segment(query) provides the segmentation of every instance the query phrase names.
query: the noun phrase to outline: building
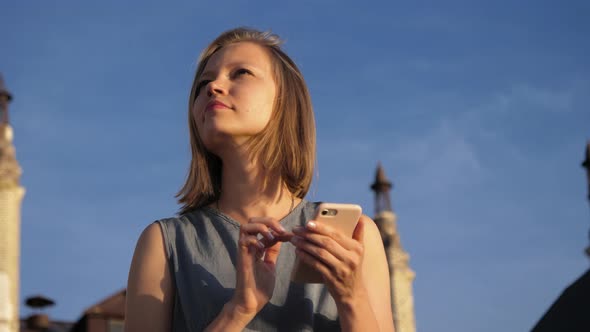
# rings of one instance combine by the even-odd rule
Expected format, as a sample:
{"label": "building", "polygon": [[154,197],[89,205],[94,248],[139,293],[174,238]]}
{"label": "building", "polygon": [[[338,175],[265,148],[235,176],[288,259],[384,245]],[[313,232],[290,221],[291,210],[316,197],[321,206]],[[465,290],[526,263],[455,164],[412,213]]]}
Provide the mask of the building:
{"label": "building", "polygon": [[[569,331],[573,332],[580,331],[590,331],[590,268],[580,277],[567,287],[536,324],[531,331],[535,332],[556,331]],[[585,158],[582,165],[586,170],[588,185],[588,198],[590,203],[590,142],[586,145]],[[590,245],[585,250],[586,255],[590,258]]]}
{"label": "building", "polygon": [[42,309],[54,305],[55,301],[40,295],[27,298],[25,302],[28,307],[29,307],[36,311],[28,317],[20,320],[20,332],[36,332],[40,331],[47,332],[69,332],[73,325],[73,322],[68,322],[52,320],[49,319],[48,315],[41,312]]}
{"label": "building", "polygon": [[19,280],[20,258],[20,220],[21,202],[25,192],[24,188],[20,184],[21,169],[16,159],[15,148],[12,142],[13,138],[13,132],[9,122],[9,106],[12,96],[6,88],[2,76],[0,76],[0,332],[17,332],[19,328]]}
{"label": "building", "polygon": [[[37,312],[26,318],[21,320],[20,332],[37,332],[41,331],[46,332],[124,332],[125,289],[111,295],[90,307],[83,312],[81,317],[75,322],[69,322],[50,320],[48,316],[40,312]],[[55,304],[52,300],[41,296],[27,298],[26,305],[34,309],[41,309]]]}
{"label": "building", "polygon": [[379,228],[385,249],[390,274],[391,294],[391,302],[394,324],[396,332],[416,332],[412,283],[416,275],[409,265],[409,256],[402,246],[399,233],[397,229],[397,218],[391,206],[390,192],[392,184],[385,175],[383,168],[379,165],[377,168],[375,180],[371,187],[375,194],[375,213],[374,220]]}
{"label": "building", "polygon": [[126,291],[122,290],[111,295],[84,311],[82,316],[74,325],[69,332],[124,332],[125,302]]}

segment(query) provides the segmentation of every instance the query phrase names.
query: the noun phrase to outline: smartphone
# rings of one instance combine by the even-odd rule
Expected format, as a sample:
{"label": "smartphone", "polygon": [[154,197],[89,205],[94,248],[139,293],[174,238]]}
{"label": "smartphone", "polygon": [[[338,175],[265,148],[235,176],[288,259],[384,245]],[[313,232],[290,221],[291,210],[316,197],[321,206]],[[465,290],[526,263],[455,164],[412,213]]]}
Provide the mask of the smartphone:
{"label": "smartphone", "polygon": [[[314,220],[327,224],[343,233],[344,235],[352,238],[353,232],[362,213],[362,208],[358,205],[354,204],[320,203],[315,212]],[[323,283],[323,279],[320,273],[312,267],[296,258],[293,270],[291,276],[291,281],[301,283]]]}

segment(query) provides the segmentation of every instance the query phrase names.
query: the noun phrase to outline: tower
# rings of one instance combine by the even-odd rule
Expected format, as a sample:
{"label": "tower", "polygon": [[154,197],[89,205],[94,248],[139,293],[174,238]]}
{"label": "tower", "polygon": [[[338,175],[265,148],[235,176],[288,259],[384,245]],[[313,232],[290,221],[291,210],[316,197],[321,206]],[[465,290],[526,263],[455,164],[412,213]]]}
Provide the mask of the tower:
{"label": "tower", "polygon": [[395,328],[396,332],[415,332],[415,322],[413,298],[412,283],[416,275],[409,266],[409,255],[402,247],[399,234],[396,225],[396,217],[391,206],[390,193],[393,184],[386,177],[382,166],[378,164],[375,181],[371,187],[375,194],[375,215],[374,219],[380,231],[384,246],[387,258],[390,276],[392,310]]}
{"label": "tower", "polygon": [[20,207],[25,190],[20,185],[19,180],[22,172],[15,155],[15,149],[12,143],[13,132],[9,122],[9,104],[12,99],[11,95],[5,87],[3,79],[0,74],[0,332],[15,332],[19,330],[19,269],[20,247]]}
{"label": "tower", "polygon": [[[585,159],[582,164],[582,166],[586,169],[588,192],[588,198],[590,202],[590,142],[588,142],[586,147],[585,154]],[[585,251],[588,256],[589,258],[590,256],[590,246],[588,246]],[[590,231],[589,233],[589,240],[590,238]]]}

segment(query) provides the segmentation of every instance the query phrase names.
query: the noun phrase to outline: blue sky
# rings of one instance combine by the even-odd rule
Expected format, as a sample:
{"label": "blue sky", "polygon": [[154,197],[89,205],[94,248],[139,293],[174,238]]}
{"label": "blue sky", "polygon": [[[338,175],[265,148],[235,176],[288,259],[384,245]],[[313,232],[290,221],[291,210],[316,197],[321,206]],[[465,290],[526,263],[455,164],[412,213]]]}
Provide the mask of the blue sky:
{"label": "blue sky", "polygon": [[[417,1],[413,2],[273,1],[160,2],[156,1],[51,1],[2,2],[0,69],[14,98],[10,111],[18,157],[23,169],[22,183],[27,189],[22,208],[21,297],[41,293],[58,301],[48,314],[57,319],[76,320],[86,307],[124,287],[135,242],[142,229],[155,219],[171,216],[179,209],[174,197],[186,174],[189,157],[186,118],[187,97],[198,54],[212,38],[224,30],[241,25],[273,30],[286,40],[285,48],[299,65],[310,87],[318,129],[318,173],[307,199],[360,203],[368,214],[373,215],[373,197],[369,187],[379,160],[396,186],[391,195],[402,240],[417,276],[414,285],[416,321],[419,331],[520,331],[530,329],[564,288],[589,267],[584,254],[590,222],[585,176],[580,166],[584,147],[590,136],[590,43],[590,5],[585,1]],[[23,306],[21,315],[31,313]]]}

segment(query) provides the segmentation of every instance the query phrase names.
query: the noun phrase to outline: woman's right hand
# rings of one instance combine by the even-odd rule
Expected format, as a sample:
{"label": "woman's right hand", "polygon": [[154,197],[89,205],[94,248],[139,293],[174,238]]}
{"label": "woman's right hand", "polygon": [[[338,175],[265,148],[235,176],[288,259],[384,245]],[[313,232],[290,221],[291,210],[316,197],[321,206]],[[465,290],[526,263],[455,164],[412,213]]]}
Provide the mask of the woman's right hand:
{"label": "woman's right hand", "polygon": [[248,223],[241,226],[239,231],[236,277],[236,287],[232,300],[227,304],[238,314],[249,321],[266,305],[272,296],[274,290],[276,274],[276,263],[282,242],[289,241],[292,235],[285,230],[278,221],[272,218],[264,217],[250,219]]}

